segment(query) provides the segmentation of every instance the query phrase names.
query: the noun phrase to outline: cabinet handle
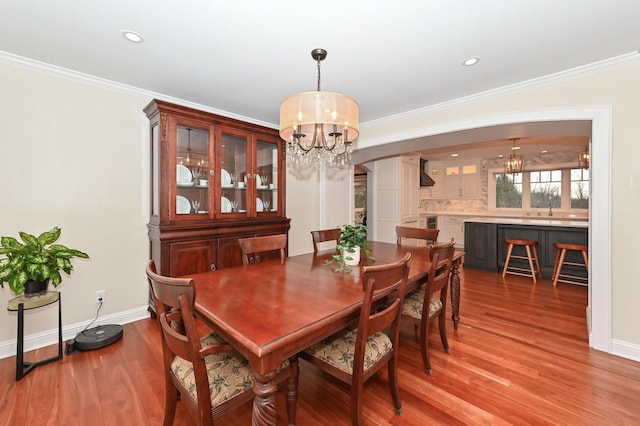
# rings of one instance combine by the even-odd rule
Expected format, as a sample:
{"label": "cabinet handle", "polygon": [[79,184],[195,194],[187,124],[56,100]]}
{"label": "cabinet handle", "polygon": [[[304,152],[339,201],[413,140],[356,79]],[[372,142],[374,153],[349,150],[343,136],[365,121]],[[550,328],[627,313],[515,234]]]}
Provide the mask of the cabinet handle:
{"label": "cabinet handle", "polygon": [[215,174],[215,172],[212,168],[209,172],[210,176],[214,176]]}
{"label": "cabinet handle", "polygon": [[210,270],[212,271],[216,271],[217,269],[216,265],[213,263],[211,264],[210,265]]}

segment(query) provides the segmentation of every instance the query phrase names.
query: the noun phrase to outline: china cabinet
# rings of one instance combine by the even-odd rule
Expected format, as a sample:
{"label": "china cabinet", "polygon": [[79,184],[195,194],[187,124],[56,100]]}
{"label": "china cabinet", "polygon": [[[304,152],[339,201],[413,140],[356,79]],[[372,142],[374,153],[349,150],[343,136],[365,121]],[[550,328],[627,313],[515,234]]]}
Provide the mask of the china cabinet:
{"label": "china cabinet", "polygon": [[242,264],[241,253],[236,240],[241,237],[288,233],[289,220],[285,215],[285,154],[277,130],[154,99],[144,110],[150,121],[151,139],[151,213],[149,224],[150,250],[159,273],[169,276],[179,276]]}

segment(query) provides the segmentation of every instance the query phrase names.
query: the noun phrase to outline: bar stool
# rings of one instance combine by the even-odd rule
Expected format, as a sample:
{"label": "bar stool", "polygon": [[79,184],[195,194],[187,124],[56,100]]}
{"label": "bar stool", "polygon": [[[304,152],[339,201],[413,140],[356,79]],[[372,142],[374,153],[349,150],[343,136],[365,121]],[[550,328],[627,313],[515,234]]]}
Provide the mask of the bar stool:
{"label": "bar stool", "polygon": [[[539,260],[537,250],[538,241],[528,240],[506,239],[504,240],[507,247],[507,254],[502,274],[503,278],[507,273],[511,274],[532,277],[534,283],[537,282],[536,277],[541,277]],[[528,260],[529,268],[524,268],[512,266],[509,266],[511,259],[524,259]],[[512,254],[514,246],[520,246],[525,248],[526,256],[516,255]]]}
{"label": "bar stool", "polygon": [[[574,275],[562,274],[561,272],[563,265],[584,266],[588,272],[588,246],[586,245],[561,243],[557,242],[553,244],[556,249],[556,254],[553,273],[553,286],[556,286],[558,281],[573,284],[584,285],[588,285],[588,278]],[[583,257],[584,263],[573,262],[565,261],[565,256],[568,251],[580,251]]]}

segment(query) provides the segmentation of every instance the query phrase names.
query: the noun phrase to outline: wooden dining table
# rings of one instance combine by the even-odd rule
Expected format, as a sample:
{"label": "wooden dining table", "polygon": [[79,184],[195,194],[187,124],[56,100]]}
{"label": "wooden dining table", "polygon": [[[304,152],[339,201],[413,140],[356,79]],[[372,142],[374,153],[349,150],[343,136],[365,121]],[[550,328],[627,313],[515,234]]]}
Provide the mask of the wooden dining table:
{"label": "wooden dining table", "polygon": [[[346,273],[334,272],[336,265],[328,265],[324,262],[332,257],[333,250],[287,257],[285,261],[275,260],[189,275],[194,280],[196,289],[195,311],[198,316],[221,335],[239,352],[247,358],[254,375],[254,397],[252,417],[252,425],[276,425],[276,385],[273,381],[277,370],[283,361],[353,322],[357,318],[363,299],[359,266]],[[391,243],[370,242],[369,247],[374,261],[363,256],[361,264],[385,264],[399,260],[408,252],[412,253],[407,291],[416,289],[426,282],[431,264],[428,247],[399,246]],[[459,270],[464,253],[456,251],[450,280],[452,315],[455,329],[459,320],[460,285]]]}

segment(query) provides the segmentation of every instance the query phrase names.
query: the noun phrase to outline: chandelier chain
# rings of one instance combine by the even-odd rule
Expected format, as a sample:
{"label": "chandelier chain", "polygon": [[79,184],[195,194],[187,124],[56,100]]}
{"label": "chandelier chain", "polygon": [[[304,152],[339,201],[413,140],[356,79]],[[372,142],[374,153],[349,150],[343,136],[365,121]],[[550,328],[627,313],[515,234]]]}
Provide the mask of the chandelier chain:
{"label": "chandelier chain", "polygon": [[320,92],[321,90],[321,60],[319,57],[317,60],[317,91]]}

